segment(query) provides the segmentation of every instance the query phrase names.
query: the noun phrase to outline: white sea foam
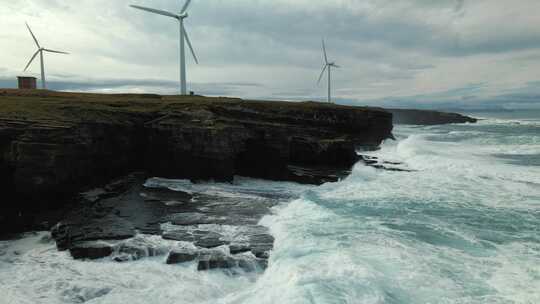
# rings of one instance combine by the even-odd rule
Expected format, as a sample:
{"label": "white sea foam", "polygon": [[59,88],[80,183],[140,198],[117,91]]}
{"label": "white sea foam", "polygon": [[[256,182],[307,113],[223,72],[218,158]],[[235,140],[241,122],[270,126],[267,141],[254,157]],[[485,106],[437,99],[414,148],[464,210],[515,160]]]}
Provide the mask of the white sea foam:
{"label": "white sea foam", "polygon": [[[487,119],[476,125],[459,125],[424,127],[398,127],[395,132],[400,141],[384,143],[382,150],[368,153],[384,160],[400,162],[416,172],[394,172],[379,170],[359,164],[345,180],[316,187],[239,178],[232,184],[192,184],[186,181],[151,179],[146,186],[165,187],[180,191],[202,192],[248,198],[276,194],[284,201],[260,222],[272,231],[276,240],[269,267],[264,274],[245,274],[233,276],[221,271],[197,272],[195,264],[167,266],[161,257],[120,264],[106,260],[91,262],[74,261],[64,252],[58,252],[42,233],[14,241],[0,242],[0,295],[0,303],[165,303],[483,303],[508,303],[531,304],[540,302],[540,167],[516,165],[494,156],[498,153],[522,155],[540,151],[540,145],[534,128],[516,132],[512,127],[535,126],[535,122],[515,124],[506,120]],[[203,225],[202,229],[217,231],[229,237],[239,237],[242,227]]]}

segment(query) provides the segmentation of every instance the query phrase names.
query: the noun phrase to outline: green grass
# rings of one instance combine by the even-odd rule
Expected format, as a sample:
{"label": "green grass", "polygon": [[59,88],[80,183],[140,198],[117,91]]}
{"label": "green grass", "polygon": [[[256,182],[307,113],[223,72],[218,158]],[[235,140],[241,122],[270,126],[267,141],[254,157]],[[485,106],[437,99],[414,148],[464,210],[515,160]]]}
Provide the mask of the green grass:
{"label": "green grass", "polygon": [[278,113],[282,111],[292,111],[296,110],[307,111],[326,109],[347,108],[361,112],[362,108],[335,105],[326,103],[310,102],[257,101],[232,98],[193,96],[164,96],[149,94],[98,94],[61,92],[38,90],[26,90],[0,89],[0,119],[9,120],[15,120],[74,123],[85,121],[108,122],[116,122],[146,115],[153,116],[181,111],[192,111],[211,106],[227,105],[228,106],[241,105],[250,109]]}

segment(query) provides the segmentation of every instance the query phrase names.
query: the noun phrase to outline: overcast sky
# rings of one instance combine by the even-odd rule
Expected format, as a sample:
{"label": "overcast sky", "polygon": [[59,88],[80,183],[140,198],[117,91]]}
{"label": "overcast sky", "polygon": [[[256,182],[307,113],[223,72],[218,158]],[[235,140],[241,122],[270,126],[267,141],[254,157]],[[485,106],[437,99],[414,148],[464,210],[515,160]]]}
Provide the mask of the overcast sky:
{"label": "overcast sky", "polygon": [[[198,66],[188,56],[188,84],[196,93],[254,98],[300,100],[324,100],[325,84],[318,86],[316,82],[322,67],[321,37],[325,37],[330,58],[343,67],[334,73],[334,94],[341,103],[393,106],[444,107],[540,107],[540,0],[215,0],[193,0],[186,26],[200,61]],[[0,87],[15,86],[14,76],[19,75],[35,50],[35,46],[24,25],[28,20],[42,46],[67,51],[72,55],[47,54],[45,59],[47,74],[55,89],[113,92],[148,92],[173,93],[177,91],[178,73],[178,25],[173,19],[143,12],[127,7],[134,4],[174,11],[181,9],[184,0],[2,0],[0,7]],[[39,64],[36,60],[27,74],[39,76]]]}

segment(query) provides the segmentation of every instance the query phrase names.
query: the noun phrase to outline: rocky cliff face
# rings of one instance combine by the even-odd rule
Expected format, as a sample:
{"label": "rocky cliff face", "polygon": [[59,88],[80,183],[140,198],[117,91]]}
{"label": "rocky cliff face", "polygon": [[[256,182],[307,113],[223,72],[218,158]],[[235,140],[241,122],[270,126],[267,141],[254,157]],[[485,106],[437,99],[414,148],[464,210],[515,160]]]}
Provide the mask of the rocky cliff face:
{"label": "rocky cliff face", "polygon": [[146,140],[145,158],[149,162],[146,167],[161,176],[200,179],[213,179],[229,181],[236,175],[282,180],[295,180],[300,179],[290,170],[289,165],[349,167],[357,161],[355,148],[360,147],[371,148],[376,147],[385,139],[391,136],[391,116],[382,111],[316,105],[290,106],[284,103],[277,104],[273,107],[259,102],[243,102],[236,104],[220,104],[209,106],[199,110],[190,109],[161,117],[145,124]]}
{"label": "rocky cliff face", "polygon": [[375,148],[385,139],[391,137],[392,115],[382,110],[313,103],[264,102],[202,97],[172,97],[152,95],[100,95],[59,93],[39,91],[0,91],[0,180],[8,198],[1,207],[17,212],[28,209],[45,209],[63,203],[66,198],[86,187],[103,183],[111,178],[141,169],[153,176],[207,180],[231,181],[235,175],[270,179],[317,183],[337,178],[338,174],[326,173],[349,169],[358,159],[355,148]]}

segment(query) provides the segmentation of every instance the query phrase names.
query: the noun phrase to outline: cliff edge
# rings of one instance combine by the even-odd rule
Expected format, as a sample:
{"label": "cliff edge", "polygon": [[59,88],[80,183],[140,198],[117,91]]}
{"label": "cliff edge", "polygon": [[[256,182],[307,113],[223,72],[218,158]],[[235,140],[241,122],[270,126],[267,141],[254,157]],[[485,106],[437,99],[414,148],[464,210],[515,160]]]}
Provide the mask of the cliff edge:
{"label": "cliff edge", "polygon": [[384,109],[393,114],[393,123],[396,124],[423,125],[436,125],[458,123],[476,123],[477,119],[456,113],[444,112],[428,110],[404,109]]}
{"label": "cliff edge", "polygon": [[311,102],[295,103],[268,101],[263,102],[228,98],[212,98],[196,96],[165,96],[145,94],[125,94],[117,95],[87,94],[40,91],[0,90],[0,181],[6,196],[2,207],[18,212],[30,208],[46,209],[62,202],[67,197],[84,189],[130,172],[143,171],[153,176],[199,180],[231,181],[235,175],[277,180],[288,180],[315,184],[339,178],[335,170],[348,170],[358,159],[356,148],[376,148],[383,140],[392,136],[392,114],[380,109],[353,107]]}

